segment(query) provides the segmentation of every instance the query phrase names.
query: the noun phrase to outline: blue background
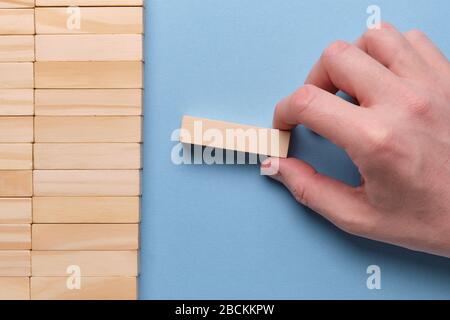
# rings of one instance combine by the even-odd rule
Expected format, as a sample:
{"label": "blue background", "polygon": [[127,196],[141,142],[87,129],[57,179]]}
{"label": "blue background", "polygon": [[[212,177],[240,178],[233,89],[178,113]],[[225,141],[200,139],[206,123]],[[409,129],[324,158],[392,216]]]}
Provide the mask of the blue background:
{"label": "blue background", "polygon": [[[270,127],[275,103],[301,85],[311,67],[327,44],[337,39],[354,40],[366,30],[366,8],[375,1],[225,0],[147,0],[146,50],[145,129],[142,217],[140,299],[251,299],[350,298],[374,299],[385,298],[450,298],[450,259],[418,253],[345,234],[313,212],[296,203],[283,187],[259,174],[259,167],[254,165],[187,165],[177,166],[171,163],[170,153],[175,143],[170,141],[171,132],[180,126],[181,117],[185,114]],[[403,31],[414,28],[422,29],[449,55],[450,1],[378,1],[383,19],[395,24]],[[351,184],[359,184],[358,172],[343,151],[303,127],[294,132],[290,153],[311,163],[319,170]],[[382,290],[368,290],[366,286],[366,267],[372,264],[380,265],[382,274]]]}

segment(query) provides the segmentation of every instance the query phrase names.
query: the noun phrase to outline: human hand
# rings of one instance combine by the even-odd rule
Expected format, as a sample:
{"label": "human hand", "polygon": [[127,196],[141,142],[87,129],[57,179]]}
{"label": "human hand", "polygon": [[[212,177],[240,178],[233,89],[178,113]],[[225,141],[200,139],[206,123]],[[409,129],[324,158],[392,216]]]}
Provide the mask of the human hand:
{"label": "human hand", "polygon": [[[360,171],[363,184],[355,188],[316,172],[311,166],[300,160],[292,158],[278,160],[278,174],[271,176],[284,184],[298,201],[319,213],[341,229],[353,234],[402,246],[411,249],[450,257],[450,62],[422,32],[414,31],[402,34],[389,24],[383,24],[381,28],[367,31],[354,45],[339,40],[328,47],[310,73],[304,85],[290,96],[282,100],[276,107],[273,124],[276,129],[289,130],[301,123],[345,149]],[[339,89],[357,99],[359,108],[335,95]]]}

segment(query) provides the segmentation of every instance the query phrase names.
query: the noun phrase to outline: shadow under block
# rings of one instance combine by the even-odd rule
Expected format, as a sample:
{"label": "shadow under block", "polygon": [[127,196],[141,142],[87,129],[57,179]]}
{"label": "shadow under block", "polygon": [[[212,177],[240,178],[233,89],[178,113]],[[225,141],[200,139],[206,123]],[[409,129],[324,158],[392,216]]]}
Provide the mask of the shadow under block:
{"label": "shadow under block", "polygon": [[123,6],[127,5],[134,6],[142,6],[144,0],[36,0],[36,6]]}
{"label": "shadow under block", "polygon": [[2,250],[0,253],[0,277],[7,277],[30,276],[31,274],[31,255],[29,250]]}
{"label": "shadow under block", "polygon": [[139,245],[139,224],[32,224],[32,238],[33,236],[32,250],[63,250],[74,251],[87,250],[92,251],[137,250]]}
{"label": "shadow under block", "polygon": [[137,299],[137,277],[81,277],[81,289],[67,289],[67,276],[64,277],[31,277],[31,299],[34,300],[133,300]]}
{"label": "shadow under block", "polygon": [[35,115],[66,116],[86,116],[101,115],[105,116],[138,115],[142,114],[142,89],[39,89],[35,91]]}
{"label": "shadow under block", "polygon": [[[33,8],[35,4],[35,0],[0,0],[0,8]],[[60,0],[56,0],[58,1]]]}
{"label": "shadow under block", "polygon": [[108,35],[89,34],[87,35],[36,35],[36,60],[39,61],[131,61],[139,61],[143,60],[142,34],[124,34]]}
{"label": "shadow under block", "polygon": [[33,62],[2,62],[0,65],[0,89],[26,89],[33,88],[34,84],[33,79]]}
{"label": "shadow under block", "polygon": [[34,61],[34,35],[20,35],[16,36],[12,35],[8,35],[6,36],[0,36],[0,62],[15,62]]}
{"label": "shadow under block", "polygon": [[0,227],[0,250],[22,250],[31,249],[31,224],[2,224]]}
{"label": "shadow under block", "polygon": [[34,180],[34,195],[37,196],[136,196],[140,195],[140,170],[33,170]]}
{"label": "shadow under block", "polygon": [[34,19],[35,15],[34,9],[0,9],[0,35],[6,35],[25,34],[34,35],[35,31]]}
{"label": "shadow under block", "polygon": [[128,142],[141,142],[142,138],[141,133],[141,117],[137,116],[109,117],[85,117],[71,116],[67,117],[37,116],[35,119],[35,142]]}
{"label": "shadow under block", "polygon": [[[34,168],[37,169],[141,169],[141,155],[140,153],[141,145],[138,143],[42,143],[36,143],[34,146]],[[0,166],[1,164],[1,143],[0,145]]]}
{"label": "shadow under block", "polygon": [[[63,276],[67,277],[67,268],[71,265],[76,265],[80,267],[82,276],[129,276],[133,277],[138,275],[138,251],[32,251],[32,276]],[[1,265],[0,272],[1,274]]]}
{"label": "shadow under block", "polygon": [[36,223],[138,223],[140,220],[140,198],[136,196],[134,197],[33,197],[33,222]]}
{"label": "shadow under block", "polygon": [[111,88],[123,89],[134,88],[142,88],[143,82],[142,67],[143,63],[140,61],[119,61],[73,62],[58,62],[52,61],[48,62],[38,61],[34,63],[35,71],[35,88],[61,89],[70,88],[90,88],[94,89]]}
{"label": "shadow under block", "polygon": [[0,277],[0,300],[30,300],[30,277]]}
{"label": "shadow under block", "polygon": [[[262,128],[239,124],[221,121],[199,118],[188,116],[184,116],[182,122],[182,126],[180,134],[180,141],[184,143],[237,151],[283,158],[287,158],[290,136],[290,132],[267,128]],[[206,138],[210,133],[212,138]]]}
{"label": "shadow under block", "polygon": [[37,34],[143,34],[143,7],[80,7],[79,15],[80,19],[79,29],[75,26],[68,29],[68,22],[72,16],[76,18],[78,14],[69,12],[66,7],[58,8],[35,8],[36,30]]}
{"label": "shadow under block", "polygon": [[31,223],[32,219],[32,203],[31,198],[0,198],[0,224],[24,224]]}
{"label": "shadow under block", "polygon": [[33,116],[19,117],[7,117],[0,117],[0,143],[22,143],[33,142]]}
{"label": "shadow under block", "polygon": [[30,170],[10,171],[0,170],[0,197],[25,197],[32,196],[32,171]]}
{"label": "shadow under block", "polygon": [[34,95],[33,89],[0,89],[0,116],[3,116],[7,115],[11,116],[18,115],[34,115],[34,106],[33,108],[34,99],[33,95]]}
{"label": "shadow under block", "polygon": [[4,143],[0,143],[0,170],[12,170],[27,169],[31,170],[33,166],[33,147],[31,143],[12,144]]}

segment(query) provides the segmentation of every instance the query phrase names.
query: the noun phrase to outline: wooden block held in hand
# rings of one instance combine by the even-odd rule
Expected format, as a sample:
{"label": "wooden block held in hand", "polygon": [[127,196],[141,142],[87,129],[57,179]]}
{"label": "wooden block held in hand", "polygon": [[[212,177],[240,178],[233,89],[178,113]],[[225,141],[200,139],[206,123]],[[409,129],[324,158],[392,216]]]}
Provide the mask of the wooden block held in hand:
{"label": "wooden block held in hand", "polygon": [[137,250],[139,246],[139,224],[33,224],[32,229],[33,242],[32,245],[32,250],[67,250],[71,251],[88,250],[112,251],[119,250]]}
{"label": "wooden block held in hand", "polygon": [[0,35],[30,34],[31,35],[35,33],[34,18],[34,9],[0,9]]}
{"label": "wooden block held in hand", "polygon": [[31,277],[31,299],[34,300],[133,300],[137,299],[137,281],[136,277],[81,277],[81,289],[67,289],[67,277]]}
{"label": "wooden block held in hand", "polygon": [[[33,8],[35,4],[35,1],[33,0],[0,0],[0,8]],[[58,1],[60,0],[56,0]],[[109,0],[105,0],[107,1]]]}
{"label": "wooden block held in hand", "polygon": [[30,300],[30,277],[0,277],[0,300]]}
{"label": "wooden block held in hand", "polygon": [[34,144],[34,168],[37,169],[141,169],[141,163],[140,144],[138,143],[41,143]]}
{"label": "wooden block held in hand", "polygon": [[[36,34],[143,34],[143,11],[142,7],[79,7],[79,13],[72,11],[68,11],[66,7],[59,8],[35,8],[36,30]],[[79,26],[77,23],[70,24],[71,19],[75,22],[78,16],[80,20]]]}
{"label": "wooden block held in hand", "polygon": [[0,224],[26,224],[31,223],[32,219],[32,205],[31,198],[0,198]]}
{"label": "wooden block held in hand", "polygon": [[13,170],[28,169],[32,169],[33,165],[33,154],[32,150],[33,148],[31,143],[11,144],[4,143],[0,143],[0,170]]}
{"label": "wooden block held in hand", "polygon": [[34,101],[34,89],[0,89],[0,116],[4,116],[7,115],[12,116],[21,115],[34,115],[34,109],[33,105]]}
{"label": "wooden block held in hand", "polygon": [[33,142],[33,117],[0,117],[0,143],[20,143]]}
{"label": "wooden block held in hand", "polygon": [[31,256],[29,250],[2,250],[0,253],[0,277],[6,277],[31,276]]}
{"label": "wooden block held in hand", "polygon": [[61,62],[51,61],[49,62],[39,61],[35,63],[35,88],[56,88],[81,88],[90,88],[94,89],[111,88],[125,89],[130,88],[142,88],[143,84],[142,77],[142,62],[138,61],[106,61],[84,62]]}
{"label": "wooden block held in hand", "polygon": [[36,35],[36,60],[39,61],[141,61],[143,58],[142,35],[136,34],[123,34],[109,35],[90,34],[86,35]]}
{"label": "wooden block held in hand", "polygon": [[34,180],[34,195],[37,196],[135,196],[140,195],[140,174],[139,170],[33,170]]}
{"label": "wooden block held in hand", "polygon": [[36,6],[143,6],[143,0],[36,0]]}
{"label": "wooden block held in hand", "polygon": [[0,36],[0,62],[19,62],[34,61],[34,35],[20,35],[16,36],[12,35],[6,36]]}
{"label": "wooden block held in hand", "polygon": [[33,222],[36,223],[138,223],[140,219],[140,197],[134,197],[33,197]]}
{"label": "wooden block held in hand", "polygon": [[71,116],[67,117],[37,116],[35,119],[35,141],[38,142],[141,142],[141,117],[130,116],[118,117],[85,117]]}
{"label": "wooden block held in hand", "polygon": [[[71,265],[76,265],[80,267],[82,276],[138,276],[138,255],[137,251],[32,251],[32,272],[33,276],[67,276],[67,268]],[[0,270],[1,273],[1,265]]]}
{"label": "wooden block held in hand", "polygon": [[0,171],[0,197],[26,197],[32,195],[32,170],[10,171],[6,171],[2,170],[4,171]]}
{"label": "wooden block held in hand", "polygon": [[34,84],[33,79],[33,62],[2,62],[0,65],[0,88],[10,89],[14,89],[33,88]]}
{"label": "wooden block held in hand", "polygon": [[0,250],[22,250],[31,249],[31,224],[2,224],[0,227]]}
{"label": "wooden block held in hand", "polygon": [[[264,155],[275,157],[286,158],[288,152],[290,136],[290,132],[273,129],[256,127],[221,121],[199,118],[188,116],[183,116],[182,125],[180,136],[180,142],[185,143],[238,151]],[[207,138],[208,134],[212,134],[213,138]]]}

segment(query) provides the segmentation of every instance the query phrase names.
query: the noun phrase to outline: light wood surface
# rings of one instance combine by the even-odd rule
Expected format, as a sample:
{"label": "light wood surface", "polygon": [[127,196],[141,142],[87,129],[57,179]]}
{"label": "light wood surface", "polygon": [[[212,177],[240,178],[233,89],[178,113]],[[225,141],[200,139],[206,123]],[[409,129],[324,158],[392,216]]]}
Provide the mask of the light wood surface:
{"label": "light wood surface", "polygon": [[52,61],[48,62],[38,61],[34,64],[35,70],[35,88],[79,88],[96,89],[109,88],[142,88],[142,62],[138,61],[118,61],[72,62],[60,62]]}
{"label": "light wood surface", "polygon": [[33,88],[33,62],[2,62],[0,65],[0,89],[12,89],[19,88],[17,89],[28,88]]}
{"label": "light wood surface", "polygon": [[32,235],[33,239],[32,250],[67,250],[72,251],[87,250],[92,251],[137,250],[139,245],[139,228],[138,224],[32,224]]}
{"label": "light wood surface", "polygon": [[31,248],[31,224],[0,224],[0,250],[23,250]]}
{"label": "light wood surface", "polygon": [[[34,168],[37,169],[141,169],[140,143],[47,143],[36,143],[34,146]],[[0,146],[0,158],[1,156],[1,144]]]}
{"label": "light wood surface", "polygon": [[30,277],[0,277],[0,300],[30,300]]}
{"label": "light wood surface", "polygon": [[[0,277],[8,277],[27,276],[31,276],[31,256],[29,250],[0,250]],[[0,291],[4,289],[2,288]]]}
{"label": "light wood surface", "polygon": [[0,117],[0,143],[20,143],[33,142],[33,117],[11,117]]}
{"label": "light wood surface", "polygon": [[35,33],[34,16],[34,9],[0,9],[0,35],[6,35],[27,34],[31,35]]}
{"label": "light wood surface", "polygon": [[79,290],[75,289],[71,290],[67,289],[67,277],[31,277],[31,299],[36,300],[132,300],[137,299],[137,281],[136,277],[85,277],[81,278],[81,287]]}
{"label": "light wood surface", "polygon": [[24,170],[16,171],[10,170],[6,171],[4,170],[0,170],[0,197],[27,197],[32,195],[32,170]]}
{"label": "light wood surface", "polygon": [[[35,0],[0,0],[0,8],[30,8],[34,7],[35,3]],[[58,1],[60,0],[56,0]]]}
{"label": "light wood surface", "polygon": [[143,11],[142,7],[80,7],[80,24],[79,29],[74,27],[68,28],[67,21],[72,15],[65,6],[60,8],[35,8],[36,30],[37,34],[121,34],[139,34],[143,33]]}
{"label": "light wood surface", "polygon": [[71,265],[76,265],[80,267],[81,275],[86,276],[138,276],[138,251],[32,251],[32,276],[67,276],[67,268]]}
{"label": "light wood surface", "polygon": [[0,198],[0,224],[24,224],[31,223],[32,219],[32,203],[31,198]]}
{"label": "light wood surface", "polygon": [[113,35],[107,34],[104,35],[92,34],[86,35],[36,35],[36,60],[39,61],[129,61],[141,61],[143,58],[142,54],[143,52],[142,43],[143,37],[139,34],[117,34]]}
{"label": "light wood surface", "polygon": [[67,117],[35,116],[35,141],[38,142],[141,142],[141,117],[128,116],[120,117],[81,117],[75,116]]}
{"label": "light wood surface", "polygon": [[8,144],[4,143],[0,143],[0,170],[32,169],[33,165],[33,153],[32,151],[33,147],[31,143],[27,143],[15,144],[12,143]]}
{"label": "light wood surface", "polygon": [[34,36],[30,35],[21,35],[17,36],[11,35],[6,36],[0,36],[0,62],[13,62],[34,61]]}
{"label": "light wood surface", "polygon": [[33,222],[36,223],[138,223],[140,220],[140,197],[134,197],[33,197]]}
{"label": "light wood surface", "polygon": [[142,0],[36,0],[36,6],[142,6],[144,1]]}
{"label": "light wood surface", "polygon": [[33,95],[34,95],[33,89],[0,89],[0,116],[4,116],[7,115],[11,116],[20,115],[33,115],[33,110],[34,108],[33,103],[34,99]]}

